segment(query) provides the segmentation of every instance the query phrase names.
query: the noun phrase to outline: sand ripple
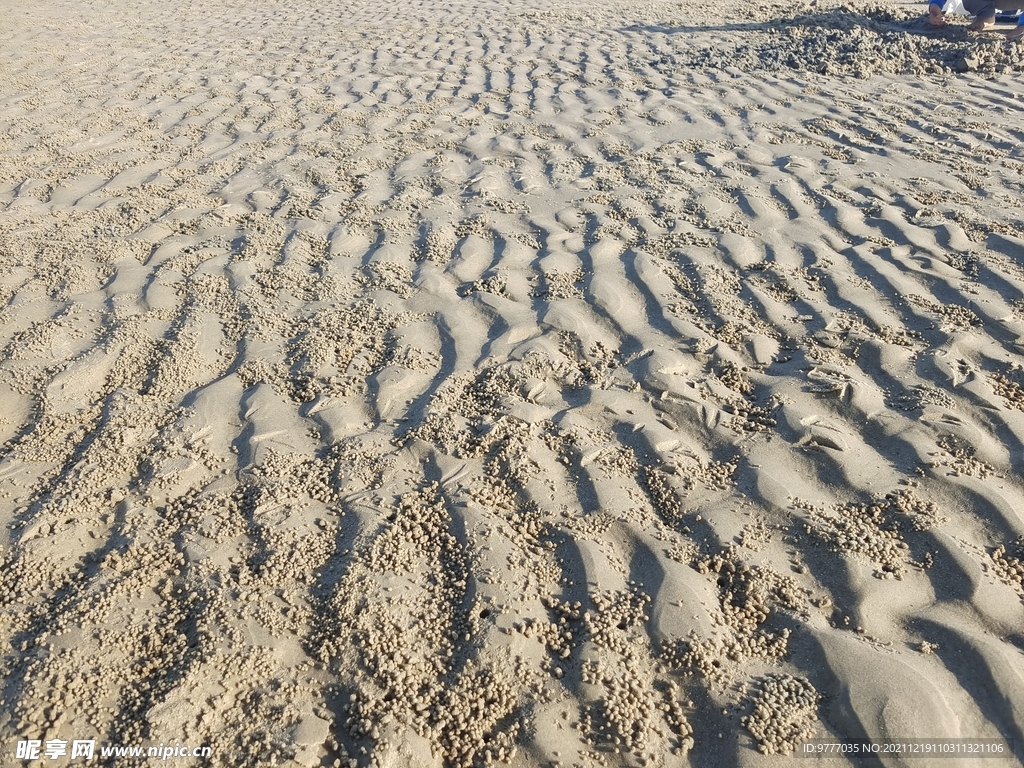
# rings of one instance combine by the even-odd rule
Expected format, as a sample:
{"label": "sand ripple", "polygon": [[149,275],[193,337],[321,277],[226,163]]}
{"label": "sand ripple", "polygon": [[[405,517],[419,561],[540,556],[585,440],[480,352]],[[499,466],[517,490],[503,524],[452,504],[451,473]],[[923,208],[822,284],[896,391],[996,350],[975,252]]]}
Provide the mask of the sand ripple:
{"label": "sand ripple", "polygon": [[897,8],[753,11],[619,4],[231,3],[0,3],[10,26],[0,34],[0,627],[4,744],[27,738],[211,744],[216,765],[748,765],[814,737],[1024,738],[1024,517],[1024,228],[1020,109],[1024,88],[1011,77],[933,77],[929,71],[1020,71],[1020,48],[967,36],[961,25],[935,34]]}

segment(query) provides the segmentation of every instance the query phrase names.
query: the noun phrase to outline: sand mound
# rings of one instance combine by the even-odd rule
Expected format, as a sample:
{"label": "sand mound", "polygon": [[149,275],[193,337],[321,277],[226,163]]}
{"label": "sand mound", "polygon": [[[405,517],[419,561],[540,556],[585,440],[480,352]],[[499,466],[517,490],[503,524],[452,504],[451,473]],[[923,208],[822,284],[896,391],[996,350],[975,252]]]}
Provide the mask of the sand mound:
{"label": "sand mound", "polygon": [[[791,18],[762,22],[739,22],[723,25],[713,44],[704,43],[698,29],[686,29],[687,41],[679,43],[679,51],[666,54],[660,64],[664,72],[681,73],[695,69],[721,71],[764,72],[784,77],[787,71],[808,72],[836,76],[848,75],[863,78],[879,73],[915,75],[972,72],[989,75],[999,73],[1024,71],[1024,49],[997,36],[982,40],[966,31],[966,22],[953,20],[942,30],[932,30],[919,10],[865,7],[858,9],[844,7],[813,14],[799,14]],[[681,30],[665,30],[669,35],[676,36]]]}

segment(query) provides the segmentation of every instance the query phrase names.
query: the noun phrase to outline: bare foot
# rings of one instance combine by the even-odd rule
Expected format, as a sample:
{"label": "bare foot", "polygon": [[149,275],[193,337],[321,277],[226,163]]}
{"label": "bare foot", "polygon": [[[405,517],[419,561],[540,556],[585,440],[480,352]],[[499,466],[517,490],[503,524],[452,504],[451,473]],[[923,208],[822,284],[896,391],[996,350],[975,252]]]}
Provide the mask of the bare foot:
{"label": "bare foot", "polygon": [[1019,39],[1024,38],[1024,25],[1018,25],[1011,31],[1007,35],[1007,40],[1015,40]]}
{"label": "bare foot", "polygon": [[945,26],[947,22],[945,20],[944,15],[939,5],[934,3],[929,5],[929,24],[933,27],[937,28]]}
{"label": "bare foot", "polygon": [[990,29],[995,26],[995,16],[984,18],[978,16],[967,28],[972,31],[981,31]]}

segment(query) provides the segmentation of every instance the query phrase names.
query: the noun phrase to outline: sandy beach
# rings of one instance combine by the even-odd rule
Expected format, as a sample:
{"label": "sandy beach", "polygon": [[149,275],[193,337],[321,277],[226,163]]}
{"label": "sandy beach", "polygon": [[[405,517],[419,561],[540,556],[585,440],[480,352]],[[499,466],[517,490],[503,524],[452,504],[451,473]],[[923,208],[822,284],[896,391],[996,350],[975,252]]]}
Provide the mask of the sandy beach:
{"label": "sandy beach", "polygon": [[959,744],[960,753],[820,754],[795,762],[809,766],[1003,766],[1024,764],[1024,51],[997,31],[972,34],[961,17],[933,31],[921,2],[666,2],[265,0],[0,0],[0,765],[263,766],[365,768],[791,766],[810,744]]}

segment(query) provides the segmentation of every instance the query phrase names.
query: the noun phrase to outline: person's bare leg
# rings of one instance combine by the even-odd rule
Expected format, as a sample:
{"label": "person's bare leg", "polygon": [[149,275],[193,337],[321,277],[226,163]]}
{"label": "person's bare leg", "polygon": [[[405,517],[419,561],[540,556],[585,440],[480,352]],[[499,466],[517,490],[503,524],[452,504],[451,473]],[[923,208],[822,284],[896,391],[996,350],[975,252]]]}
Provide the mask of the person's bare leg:
{"label": "person's bare leg", "polygon": [[946,25],[946,22],[940,5],[936,3],[931,3],[929,6],[929,22],[932,27],[942,27]]}
{"label": "person's bare leg", "polygon": [[1007,34],[1007,40],[1015,40],[1019,39],[1024,38],[1024,25],[1018,25],[1012,30]]}
{"label": "person's bare leg", "polygon": [[977,17],[968,27],[969,30],[974,31],[979,31],[991,29],[995,24],[995,17],[994,15],[990,17]]}

